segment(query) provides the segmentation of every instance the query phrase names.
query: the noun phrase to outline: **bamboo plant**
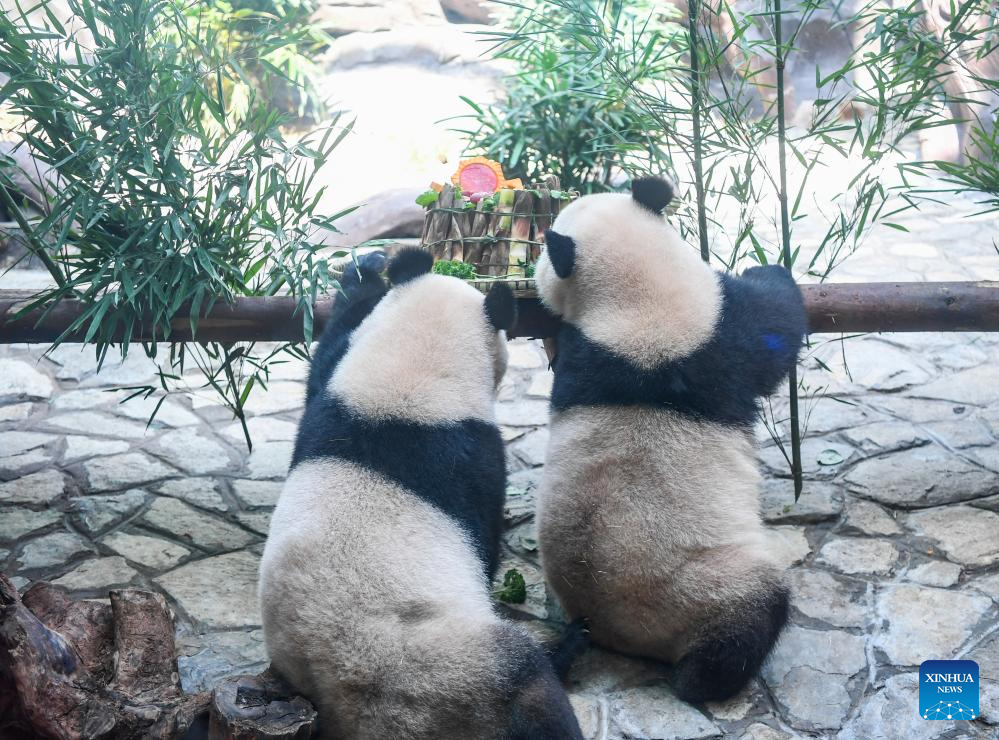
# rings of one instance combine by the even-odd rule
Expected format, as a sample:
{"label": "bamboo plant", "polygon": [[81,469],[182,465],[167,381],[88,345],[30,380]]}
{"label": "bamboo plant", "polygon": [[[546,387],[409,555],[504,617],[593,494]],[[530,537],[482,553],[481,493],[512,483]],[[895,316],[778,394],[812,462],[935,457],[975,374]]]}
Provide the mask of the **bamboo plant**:
{"label": "bamboo plant", "polygon": [[[903,230],[893,216],[943,192],[987,190],[985,207],[995,207],[997,147],[995,101],[999,75],[986,72],[996,66],[997,6],[988,0],[958,0],[934,11],[932,0],[887,4],[872,0],[849,9],[834,0],[786,3],[770,0],[756,13],[731,0],[687,0],[674,6],[615,0],[525,0],[516,3],[506,28],[488,34],[498,55],[519,62],[513,85],[520,92],[490,107],[478,105],[470,131],[470,149],[499,156],[538,151],[557,158],[559,150],[546,147],[577,109],[589,106],[599,115],[603,102],[627,114],[612,137],[593,137],[581,150],[588,159],[612,160],[606,186],[624,185],[631,174],[668,174],[678,182],[682,199],[670,219],[707,260],[725,271],[756,264],[782,263],[803,279],[823,280],[860,245],[874,223]],[[840,60],[814,64],[814,101],[791,115],[788,64],[806,65],[798,50],[799,34],[816,18],[833,19],[830,26],[853,34],[853,45]],[[919,161],[908,153],[918,133],[958,123],[971,127],[964,163]],[[822,388],[808,388],[792,374],[788,417],[768,409],[764,421],[777,443],[791,438],[787,457],[798,493],[801,488],[798,394],[821,394]],[[821,173],[832,167],[849,172],[842,192],[829,192]],[[533,61],[555,45],[562,63],[554,71]],[[522,114],[540,105],[550,109],[544,119],[523,127]],[[538,83],[553,76],[566,82],[555,91]],[[944,177],[945,187],[921,177],[927,173]],[[605,86],[574,83],[578,80],[606,80]],[[540,127],[545,135],[522,141]]]}
{"label": "bamboo plant", "polygon": [[325,216],[317,210],[323,190],[316,182],[316,174],[351,126],[338,118],[294,143],[281,132],[286,117],[251,92],[240,117],[230,116],[228,89],[244,81],[245,56],[281,47],[282,27],[258,23],[233,53],[191,20],[192,9],[172,0],[67,0],[71,20],[61,20],[43,0],[0,17],[0,102],[18,123],[10,131],[37,161],[53,169],[43,213],[34,215],[13,197],[11,162],[0,163],[0,196],[51,275],[53,285],[40,291],[23,309],[50,309],[65,298],[80,299],[86,308],[67,334],[82,328],[100,363],[112,352],[124,357],[132,348],[128,339],[135,327],[146,326],[154,340],[141,348],[160,365],[159,385],[131,388],[135,395],[165,395],[188,386],[192,364],[201,371],[200,385],[217,392],[246,430],[244,409],[253,389],[267,386],[270,365],[305,350],[290,344],[258,352],[253,343],[171,343],[171,322],[183,307],[189,307],[192,333],[216,303],[240,296],[295,295],[307,340],[311,338],[314,299],[337,286],[318,238],[322,230],[334,229],[337,215]]}

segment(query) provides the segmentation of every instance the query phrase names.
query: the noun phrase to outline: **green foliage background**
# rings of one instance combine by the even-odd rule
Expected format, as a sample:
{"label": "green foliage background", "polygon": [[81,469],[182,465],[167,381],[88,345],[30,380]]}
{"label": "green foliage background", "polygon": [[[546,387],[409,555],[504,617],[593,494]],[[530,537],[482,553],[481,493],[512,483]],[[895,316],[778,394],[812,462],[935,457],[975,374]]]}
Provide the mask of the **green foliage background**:
{"label": "green foliage background", "polygon": [[[82,329],[102,362],[113,346],[124,355],[134,328],[144,325],[152,341],[142,347],[150,357],[157,357],[158,342],[170,342],[174,318],[183,306],[190,306],[192,332],[217,301],[282,293],[296,296],[307,339],[311,337],[313,304],[317,296],[337,287],[317,238],[322,229],[334,229],[335,218],[316,211],[324,189],[313,185],[318,170],[351,127],[338,118],[296,142],[288,141],[281,128],[289,117],[270,104],[266,79],[246,73],[247,58],[274,77],[284,72],[270,60],[301,37],[275,17],[245,7],[222,20],[220,4],[184,6],[171,0],[69,0],[72,24],[62,24],[44,2],[33,16],[26,11],[0,16],[0,73],[8,78],[0,91],[0,99],[22,123],[16,133],[35,159],[57,172],[44,213],[33,217],[12,199],[11,162],[0,168],[0,195],[56,283],[41,292],[23,309],[50,308],[66,297],[79,299],[87,308],[67,333]],[[302,348],[286,345],[258,357],[251,343],[171,345],[161,363],[160,388],[134,388],[136,394],[166,393],[187,387],[186,365],[200,368],[204,385],[217,391],[238,419],[245,422],[244,407],[253,388],[266,385],[270,363],[286,352],[301,355]],[[234,91],[246,91],[234,110]]]}

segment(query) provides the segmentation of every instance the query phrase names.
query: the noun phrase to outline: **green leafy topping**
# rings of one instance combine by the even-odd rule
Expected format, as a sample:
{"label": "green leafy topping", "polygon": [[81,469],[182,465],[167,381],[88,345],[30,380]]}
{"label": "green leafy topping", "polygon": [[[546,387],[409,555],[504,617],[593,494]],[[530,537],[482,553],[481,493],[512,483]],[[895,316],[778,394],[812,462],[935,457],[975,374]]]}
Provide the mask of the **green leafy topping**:
{"label": "green leafy topping", "polygon": [[437,191],[430,189],[420,194],[416,199],[416,204],[422,207],[427,207],[437,202],[439,195]]}
{"label": "green leafy topping", "polygon": [[516,569],[508,569],[504,575],[503,579],[502,586],[495,594],[498,599],[504,603],[521,604],[526,601],[526,583],[522,574]]}
{"label": "green leafy topping", "polygon": [[472,280],[476,278],[475,266],[458,260],[441,260],[436,262],[433,267],[433,272],[440,275],[456,277],[465,280]]}

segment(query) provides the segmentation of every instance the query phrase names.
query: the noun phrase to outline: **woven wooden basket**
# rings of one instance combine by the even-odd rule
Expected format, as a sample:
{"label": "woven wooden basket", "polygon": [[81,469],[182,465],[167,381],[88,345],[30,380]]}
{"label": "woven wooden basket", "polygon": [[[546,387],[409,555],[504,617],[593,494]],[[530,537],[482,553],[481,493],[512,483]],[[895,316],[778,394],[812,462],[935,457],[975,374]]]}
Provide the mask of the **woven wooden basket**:
{"label": "woven wooden basket", "polygon": [[489,200],[483,199],[473,206],[463,199],[459,191],[452,185],[444,186],[436,202],[427,209],[420,245],[431,252],[436,260],[457,260],[473,265],[479,276],[520,281],[533,274],[533,266],[540,253],[545,231],[552,223],[562,207],[579,194],[561,191],[556,177],[547,177],[543,183],[521,190],[501,190]]}

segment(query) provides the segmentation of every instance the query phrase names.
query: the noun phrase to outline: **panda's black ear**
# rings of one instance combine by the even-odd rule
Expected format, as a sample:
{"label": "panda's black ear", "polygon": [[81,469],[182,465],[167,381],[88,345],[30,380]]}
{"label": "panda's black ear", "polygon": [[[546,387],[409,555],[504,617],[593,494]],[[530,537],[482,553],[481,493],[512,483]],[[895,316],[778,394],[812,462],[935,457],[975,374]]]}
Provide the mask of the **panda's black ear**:
{"label": "panda's black ear", "polygon": [[430,272],[433,266],[434,259],[430,253],[417,247],[407,247],[398,251],[389,263],[388,268],[388,275],[392,285],[398,285]]}
{"label": "panda's black ear", "polygon": [[659,177],[645,177],[632,180],[631,189],[633,198],[639,205],[657,215],[661,215],[673,197],[674,193],[672,184],[666,179]]}
{"label": "panda's black ear", "polygon": [[491,288],[487,294],[484,303],[485,313],[491,325],[497,330],[510,330],[514,326],[517,316],[517,309],[516,300],[511,289],[506,284],[497,282]]}
{"label": "panda's black ear", "polygon": [[562,279],[568,278],[573,271],[575,259],[575,243],[572,238],[558,233],[551,229],[545,231],[545,249],[557,276]]}

